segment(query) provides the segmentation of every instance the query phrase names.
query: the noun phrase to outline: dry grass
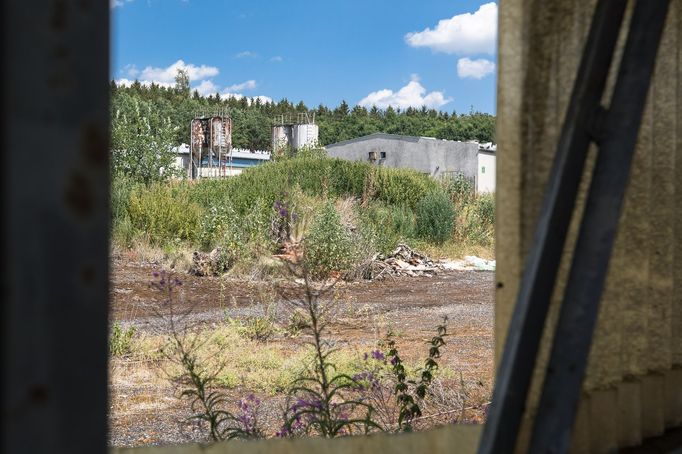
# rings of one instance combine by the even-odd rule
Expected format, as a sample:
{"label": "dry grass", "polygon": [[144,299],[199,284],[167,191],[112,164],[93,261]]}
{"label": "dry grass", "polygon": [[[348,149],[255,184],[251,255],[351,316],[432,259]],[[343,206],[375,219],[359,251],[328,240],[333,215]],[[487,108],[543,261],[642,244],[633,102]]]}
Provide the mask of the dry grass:
{"label": "dry grass", "polygon": [[[278,339],[266,342],[255,341],[248,338],[237,324],[227,322],[215,328],[206,329],[187,335],[196,337],[200,346],[197,353],[202,363],[212,370],[219,370],[218,382],[227,389],[240,388],[271,395],[284,392],[298,375],[312,365],[312,351],[305,336],[299,336],[292,342],[283,338],[286,327],[278,327]],[[168,386],[170,378],[178,375],[180,371],[164,357],[162,350],[167,344],[169,336],[141,334],[133,339],[132,353],[127,360],[112,361],[112,382],[118,385],[125,385],[131,383],[154,386],[164,383]],[[366,366],[362,355],[376,346],[361,349],[357,344],[341,347],[333,354],[332,361],[340,372],[352,375],[364,371]],[[447,365],[438,370],[438,376],[443,379],[451,379],[457,377],[457,372]],[[409,369],[416,370],[421,366],[422,360],[415,358],[406,361]],[[125,368],[122,374],[120,368]]]}
{"label": "dry grass", "polygon": [[460,259],[466,256],[476,256],[487,260],[491,260],[495,259],[495,254],[494,245],[485,246],[483,245],[451,240],[439,246],[426,243],[421,243],[416,247],[421,251],[433,259]]}

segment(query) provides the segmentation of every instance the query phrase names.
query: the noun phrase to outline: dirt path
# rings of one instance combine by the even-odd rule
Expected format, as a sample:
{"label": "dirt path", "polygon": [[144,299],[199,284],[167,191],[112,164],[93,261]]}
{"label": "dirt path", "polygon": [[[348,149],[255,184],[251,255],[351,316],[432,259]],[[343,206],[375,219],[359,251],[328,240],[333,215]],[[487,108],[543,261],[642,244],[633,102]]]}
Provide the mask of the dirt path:
{"label": "dirt path", "polygon": [[[431,337],[437,324],[447,315],[450,334],[442,365],[461,372],[461,379],[471,394],[468,398],[479,403],[488,399],[492,386],[493,352],[493,291],[494,272],[452,271],[432,277],[402,278],[377,282],[341,283],[335,296],[335,316],[328,335],[340,346],[348,346],[363,351],[373,348],[388,329],[397,334],[402,355],[409,359],[422,359],[425,351],[424,342]],[[196,425],[185,421],[188,415],[187,403],[177,399],[177,394],[151,364],[140,364],[124,359],[116,359],[111,362],[111,428],[110,443],[115,446],[179,443],[202,440],[202,433]],[[242,317],[262,314],[269,284],[182,275],[182,304],[192,304],[192,319],[198,323],[215,324],[228,317]],[[112,265],[111,317],[125,325],[132,324],[142,333],[155,331],[155,314],[162,306],[163,296],[149,286],[155,267],[115,259]],[[276,425],[282,395],[262,396],[270,411],[266,412]],[[305,342],[305,338],[278,337],[270,341],[293,351]],[[274,303],[275,314],[283,320],[287,312],[284,303]],[[467,418],[472,421],[480,421],[484,412],[478,407]],[[243,393],[249,390],[235,390],[235,398]]]}

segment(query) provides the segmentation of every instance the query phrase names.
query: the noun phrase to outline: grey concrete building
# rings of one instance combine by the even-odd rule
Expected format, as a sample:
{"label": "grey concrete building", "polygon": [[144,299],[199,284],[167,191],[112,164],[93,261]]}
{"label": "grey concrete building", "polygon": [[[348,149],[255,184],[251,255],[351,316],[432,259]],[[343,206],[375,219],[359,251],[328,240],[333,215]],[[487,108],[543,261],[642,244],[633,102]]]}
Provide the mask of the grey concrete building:
{"label": "grey concrete building", "polygon": [[[479,144],[474,142],[462,142],[430,138],[378,133],[325,146],[328,156],[353,161],[368,161],[383,166],[398,168],[410,168],[437,178],[461,174],[470,179],[477,189],[481,171],[479,164]],[[489,182],[486,186],[486,191],[494,192],[494,179],[493,188],[489,189]],[[488,149],[487,155],[491,154]]]}

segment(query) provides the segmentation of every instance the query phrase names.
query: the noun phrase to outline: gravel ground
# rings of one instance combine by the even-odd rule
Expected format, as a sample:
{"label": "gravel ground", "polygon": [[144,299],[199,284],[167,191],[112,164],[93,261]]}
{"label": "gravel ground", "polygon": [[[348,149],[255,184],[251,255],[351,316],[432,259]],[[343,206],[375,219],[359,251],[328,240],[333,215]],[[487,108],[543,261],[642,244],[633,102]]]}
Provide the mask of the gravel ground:
{"label": "gravel ground", "polygon": [[[475,271],[451,271],[433,277],[401,278],[375,282],[341,283],[334,299],[335,318],[329,329],[329,336],[340,346],[349,346],[367,349],[376,344],[378,325],[400,333],[401,355],[407,358],[423,359],[426,340],[431,337],[436,325],[447,315],[450,335],[443,364],[461,373],[475,408],[468,411],[467,420],[479,423],[485,415],[481,404],[488,400],[492,385],[493,361],[493,298],[494,273]],[[207,441],[204,433],[196,422],[187,422],[191,412],[161,371],[162,367],[152,361],[112,359],[110,369],[110,446],[137,446]],[[192,307],[189,323],[210,326],[223,322],[225,317],[240,318],[263,314],[264,306],[262,301],[272,284],[181,275],[183,281],[181,303]],[[153,334],[162,329],[155,314],[164,309],[162,296],[149,286],[155,266],[119,260],[113,260],[111,318],[123,324],[136,326],[138,333]],[[262,395],[262,418],[271,436],[278,427],[284,395]],[[278,337],[273,341],[293,350],[301,347],[305,339]],[[288,305],[280,301],[274,304],[274,313],[283,318]],[[249,390],[236,388],[229,390],[235,401],[248,394]],[[424,428],[440,423],[449,422],[447,418],[434,418],[424,422]],[[455,386],[459,379],[445,385]]]}

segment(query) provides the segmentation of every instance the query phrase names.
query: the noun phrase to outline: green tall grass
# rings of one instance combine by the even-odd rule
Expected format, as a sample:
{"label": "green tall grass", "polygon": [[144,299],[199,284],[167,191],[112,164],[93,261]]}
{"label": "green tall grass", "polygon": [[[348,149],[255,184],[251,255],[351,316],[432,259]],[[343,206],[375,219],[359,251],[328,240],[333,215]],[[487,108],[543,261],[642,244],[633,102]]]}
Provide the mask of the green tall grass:
{"label": "green tall grass", "polygon": [[[440,182],[412,170],[378,167],[367,163],[328,159],[312,152],[301,155],[267,163],[247,170],[239,176],[227,179],[156,183],[146,186],[119,179],[114,180],[112,188],[112,239],[123,246],[131,246],[133,238],[141,238],[156,246],[184,245],[188,248],[210,250],[217,246],[222,247],[234,262],[256,260],[258,256],[276,250],[271,233],[276,215],[275,202],[285,202],[297,214],[298,221],[291,231],[299,242],[310,233],[321,207],[340,199],[351,200],[354,242],[361,241],[366,252],[389,252],[398,242],[439,244],[456,241],[486,246],[493,245],[494,197],[489,195],[476,196],[467,180],[458,179]],[[324,238],[323,232],[317,232],[317,239]],[[324,257],[316,257],[320,263],[326,262]]]}

